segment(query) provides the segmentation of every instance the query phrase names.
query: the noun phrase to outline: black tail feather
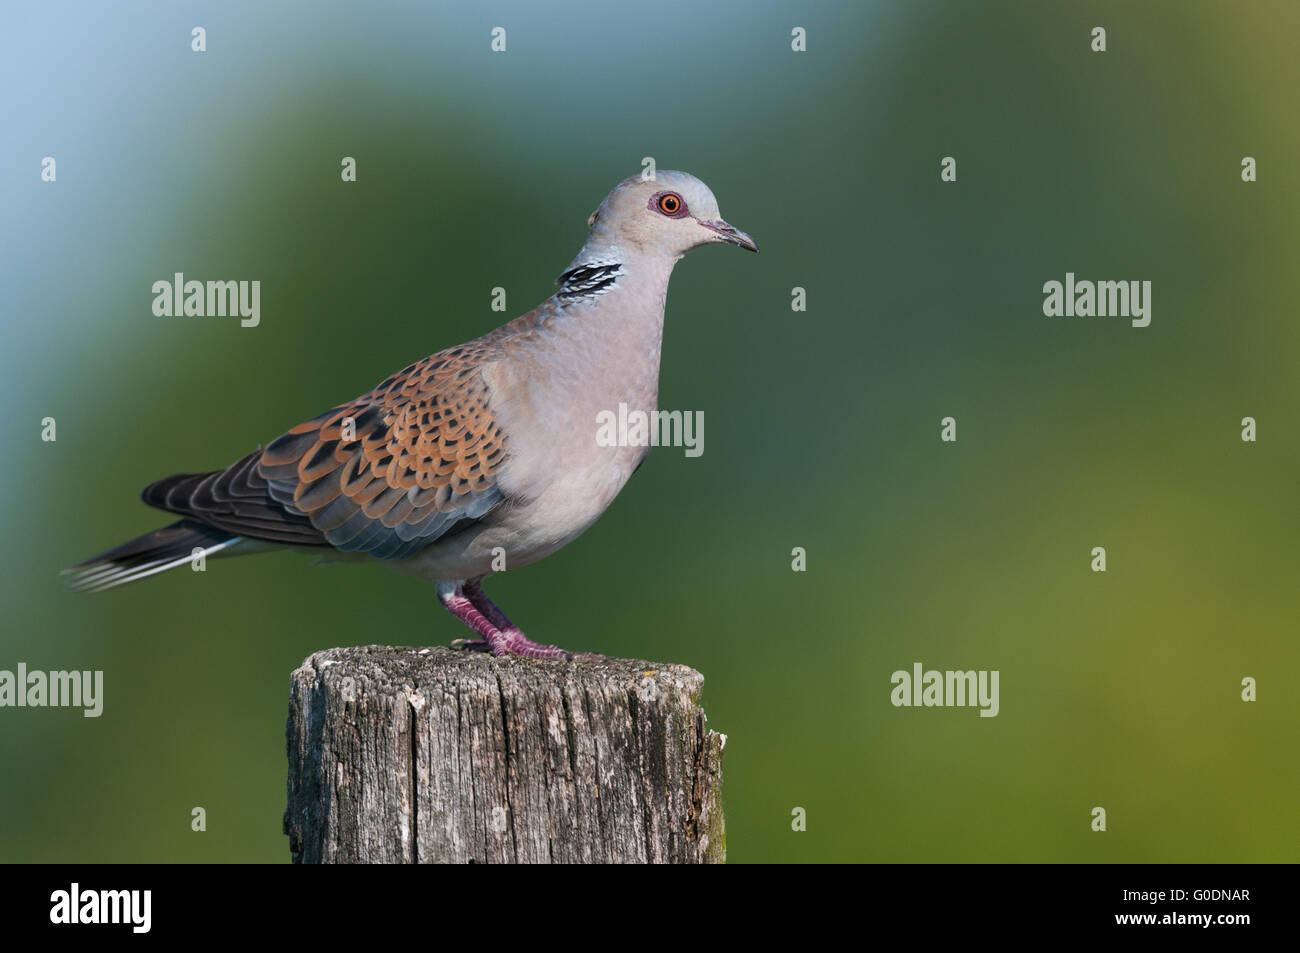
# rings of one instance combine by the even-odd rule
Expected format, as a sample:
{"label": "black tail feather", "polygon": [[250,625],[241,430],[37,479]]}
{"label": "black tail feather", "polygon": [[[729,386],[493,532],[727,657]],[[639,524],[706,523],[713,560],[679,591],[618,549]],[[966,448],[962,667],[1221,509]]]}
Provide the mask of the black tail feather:
{"label": "black tail feather", "polygon": [[75,591],[100,591],[140,579],[189,562],[196,550],[202,550],[205,555],[217,552],[239,541],[241,537],[236,534],[189,519],[183,519],[173,524],[143,535],[80,563],[63,572],[70,576],[68,586]]}

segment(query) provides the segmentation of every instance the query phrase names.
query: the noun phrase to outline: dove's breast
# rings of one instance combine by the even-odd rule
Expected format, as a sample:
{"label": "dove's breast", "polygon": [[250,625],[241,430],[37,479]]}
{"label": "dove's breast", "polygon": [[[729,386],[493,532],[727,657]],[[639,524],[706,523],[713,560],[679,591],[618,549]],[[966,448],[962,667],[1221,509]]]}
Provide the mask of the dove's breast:
{"label": "dove's breast", "polygon": [[443,580],[477,578],[501,567],[516,568],[555,552],[589,528],[610,505],[650,449],[635,433],[623,433],[616,422],[656,410],[664,299],[660,294],[643,313],[618,314],[607,306],[618,302],[602,298],[603,312],[587,306],[564,308],[515,344],[506,344],[498,358],[484,365],[481,371],[489,389],[491,410],[505,437],[506,460],[499,473],[499,485],[507,501],[477,525],[431,546],[415,560],[422,575]]}

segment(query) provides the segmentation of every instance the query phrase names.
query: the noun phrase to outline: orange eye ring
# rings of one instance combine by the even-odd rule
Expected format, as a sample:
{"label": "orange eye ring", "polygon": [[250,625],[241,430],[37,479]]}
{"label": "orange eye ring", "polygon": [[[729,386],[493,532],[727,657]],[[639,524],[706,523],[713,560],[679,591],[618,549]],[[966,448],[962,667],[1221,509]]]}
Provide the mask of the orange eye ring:
{"label": "orange eye ring", "polygon": [[685,217],[688,213],[686,203],[682,196],[678,193],[670,191],[656,192],[648,201],[647,208],[672,219],[679,219]]}

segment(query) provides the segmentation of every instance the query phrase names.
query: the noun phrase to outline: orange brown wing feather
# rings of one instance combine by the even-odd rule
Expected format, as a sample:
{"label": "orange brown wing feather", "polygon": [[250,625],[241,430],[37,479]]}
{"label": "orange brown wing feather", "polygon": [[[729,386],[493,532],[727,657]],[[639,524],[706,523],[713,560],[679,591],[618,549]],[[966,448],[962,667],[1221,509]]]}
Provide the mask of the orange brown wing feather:
{"label": "orange brown wing feather", "polygon": [[291,514],[304,515],[335,549],[386,558],[406,558],[465,523],[478,520],[505,500],[497,480],[507,452],[506,440],[489,406],[489,392],[480,370],[487,341],[482,340],[433,355],[399,372],[368,394],[293,428],[263,449],[257,470],[267,482],[270,495]]}

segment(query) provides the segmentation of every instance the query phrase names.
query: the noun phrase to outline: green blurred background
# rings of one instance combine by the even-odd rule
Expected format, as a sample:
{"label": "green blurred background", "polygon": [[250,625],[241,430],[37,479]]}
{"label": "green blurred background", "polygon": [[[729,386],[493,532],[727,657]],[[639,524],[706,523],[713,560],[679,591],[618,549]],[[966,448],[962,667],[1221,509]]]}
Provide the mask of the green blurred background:
{"label": "green blurred background", "polygon": [[[706,413],[704,456],[659,449],[595,528],[559,555],[489,585],[535,640],[698,667],[712,727],[727,733],[725,808],[731,861],[1296,861],[1300,856],[1297,436],[1297,31],[1300,7],[1280,2],[890,3],[449,3],[7,4],[2,27],[3,391],[14,463],[0,505],[8,537],[0,580],[5,616],[0,668],[105,670],[105,713],[0,708],[0,859],[10,861],[286,861],[284,725],[289,673],[311,651],[342,644],[439,644],[463,634],[423,584],[378,566],[319,567],[292,553],[222,561],[93,597],[65,593],[57,570],[166,521],[137,501],[141,486],[167,473],[217,468],[428,353],[476,336],[548,296],[604,193],[648,156],[709,182],[726,217],[761,242],[758,259],[729,248],[697,251],[679,265],[669,294],[660,405]],[[1001,713],[891,707],[890,674],[913,664],[1001,671]],[[1065,276],[1153,281],[1153,323],[1043,317],[1041,285]],[[197,279],[260,279],[262,322],[153,317],[151,284],[178,271]],[[357,157],[359,182],[340,183],[340,157]],[[957,418],[959,442],[940,443],[939,419]],[[957,157],[958,182],[939,182],[939,160]],[[1258,158],[1259,182],[1240,181],[1242,156]],[[488,308],[496,285],[509,292],[509,316]],[[1259,420],[1259,443],[1239,440],[1245,415]],[[488,51],[493,26],[507,28],[508,52]],[[1259,680],[1258,702],[1239,700],[1243,676]],[[1109,572],[1088,570],[1096,545],[1107,547]],[[807,28],[807,53],[790,51],[791,27]],[[807,288],[807,313],[790,311],[791,287]],[[39,181],[43,156],[57,158],[57,183]],[[1089,830],[1095,805],[1108,809],[1108,833]],[[207,53],[189,51],[194,25],[207,28]],[[1095,25],[1108,28],[1108,52],[1089,50]],[[39,440],[42,417],[57,418],[57,443]],[[194,805],[208,810],[207,833],[189,830]],[[808,572],[790,571],[794,546],[807,548]],[[807,809],[807,832],[791,832],[793,808]]]}

